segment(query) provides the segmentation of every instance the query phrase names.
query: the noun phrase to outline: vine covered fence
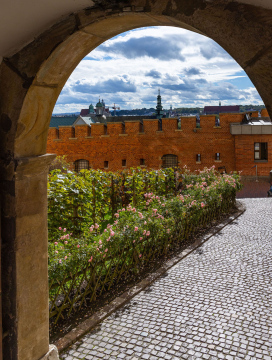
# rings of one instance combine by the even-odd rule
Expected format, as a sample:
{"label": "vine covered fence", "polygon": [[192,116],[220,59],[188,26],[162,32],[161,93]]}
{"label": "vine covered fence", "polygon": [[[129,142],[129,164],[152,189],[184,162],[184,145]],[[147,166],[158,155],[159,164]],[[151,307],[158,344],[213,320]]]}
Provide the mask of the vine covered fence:
{"label": "vine covered fence", "polygon": [[165,193],[160,196],[144,190],[139,200],[137,210],[131,196],[131,203],[116,212],[106,226],[102,226],[103,221],[99,224],[90,219],[88,231],[78,236],[69,233],[65,228],[59,227],[55,235],[57,241],[49,243],[49,294],[51,323],[55,324],[77,312],[86,304],[90,306],[118,285],[143,271],[153,261],[180,247],[195,231],[208,225],[223,214],[229,212],[235,203],[235,195],[240,186],[238,176],[221,176],[210,169],[196,176],[195,174],[183,176],[183,189],[175,195],[175,186],[172,188],[172,196]]}
{"label": "vine covered fence", "polygon": [[144,203],[144,194],[150,192],[162,196],[172,196],[178,193],[180,184],[182,183],[183,177],[189,177],[185,172],[183,176],[180,169],[147,170],[139,168],[135,168],[128,171],[117,172],[115,173],[96,170],[85,170],[78,173],[70,171],[63,173],[59,170],[54,170],[49,176],[48,206],[49,232],[49,239],[54,237],[59,226],[64,226],[75,234],[81,234],[84,230],[85,224],[107,222],[112,218],[117,209],[126,207],[130,204],[140,209]]}

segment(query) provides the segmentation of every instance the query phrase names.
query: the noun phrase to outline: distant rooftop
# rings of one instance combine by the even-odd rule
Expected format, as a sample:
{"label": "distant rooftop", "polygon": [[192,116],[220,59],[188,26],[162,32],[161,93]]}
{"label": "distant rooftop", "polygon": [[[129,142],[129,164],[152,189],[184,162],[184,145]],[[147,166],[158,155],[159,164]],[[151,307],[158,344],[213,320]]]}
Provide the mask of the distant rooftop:
{"label": "distant rooftop", "polygon": [[51,119],[49,127],[54,127],[58,128],[60,126],[72,126],[75,121],[76,120],[78,116],[52,116]]}
{"label": "distant rooftop", "polygon": [[90,109],[81,109],[80,115],[83,116],[84,116],[88,115],[90,111],[88,110]]}
{"label": "distant rooftop", "polygon": [[204,109],[204,114],[211,115],[211,114],[228,113],[237,113],[241,110],[240,109],[239,105],[234,105],[236,106],[205,106]]}

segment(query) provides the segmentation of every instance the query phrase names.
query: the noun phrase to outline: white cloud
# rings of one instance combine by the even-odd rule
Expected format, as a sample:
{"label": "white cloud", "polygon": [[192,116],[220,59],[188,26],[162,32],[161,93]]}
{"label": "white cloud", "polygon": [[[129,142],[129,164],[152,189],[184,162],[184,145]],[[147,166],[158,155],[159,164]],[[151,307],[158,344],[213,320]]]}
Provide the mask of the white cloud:
{"label": "white cloud", "polygon": [[173,27],[150,27],[133,30],[115,37],[102,44],[81,61],[68,80],[57,102],[54,112],[75,112],[91,103],[95,104],[98,100],[99,96],[104,99],[107,105],[118,104],[122,109],[129,108],[154,107],[156,103],[157,88],[161,88],[162,101],[165,109],[171,104],[175,106],[200,106],[217,104],[219,99],[224,104],[236,104],[263,103],[255,88],[241,68],[221,47],[212,40],[206,37],[186,30]]}

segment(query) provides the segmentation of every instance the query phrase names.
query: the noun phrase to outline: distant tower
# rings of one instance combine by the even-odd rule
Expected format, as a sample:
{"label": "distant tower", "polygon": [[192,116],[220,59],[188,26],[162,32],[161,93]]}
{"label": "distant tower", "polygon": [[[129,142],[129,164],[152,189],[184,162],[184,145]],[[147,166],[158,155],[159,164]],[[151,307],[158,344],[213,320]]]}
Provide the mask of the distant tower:
{"label": "distant tower", "polygon": [[92,104],[90,104],[89,109],[89,114],[94,114],[95,110],[94,112],[94,108]]}
{"label": "distant tower", "polygon": [[221,107],[221,101],[219,101],[219,107]]}
{"label": "distant tower", "polygon": [[96,105],[96,116],[102,116],[103,114],[103,105],[100,101],[100,98],[99,101]]}
{"label": "distant tower", "polygon": [[157,119],[161,119],[163,116],[163,112],[162,110],[163,108],[161,104],[161,100],[160,89],[158,89],[157,103],[156,110],[156,115]]}

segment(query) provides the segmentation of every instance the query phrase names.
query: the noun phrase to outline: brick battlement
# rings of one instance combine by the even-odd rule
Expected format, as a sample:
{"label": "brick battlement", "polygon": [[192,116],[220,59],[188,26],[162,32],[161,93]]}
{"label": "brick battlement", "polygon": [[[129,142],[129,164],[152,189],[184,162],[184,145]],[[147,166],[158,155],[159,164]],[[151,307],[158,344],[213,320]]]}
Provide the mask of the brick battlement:
{"label": "brick battlement", "polygon": [[162,119],[162,128],[159,127],[159,120],[155,119],[143,119],[143,126],[139,120],[122,122],[96,123],[90,126],[86,125],[64,126],[59,126],[59,129],[55,128],[49,128],[48,141],[59,140],[65,141],[85,138],[94,139],[106,135],[110,137],[118,137],[119,135],[138,136],[145,135],[160,136],[164,134],[168,136],[178,136],[178,130],[182,131],[186,133],[197,129],[196,133],[200,131],[204,132],[208,131],[208,132],[229,130],[229,123],[242,122],[243,114],[220,114],[220,126],[216,127],[216,115],[204,115],[200,117],[200,128],[196,128],[196,117],[180,117],[180,126],[178,126],[178,118],[170,118]]}

